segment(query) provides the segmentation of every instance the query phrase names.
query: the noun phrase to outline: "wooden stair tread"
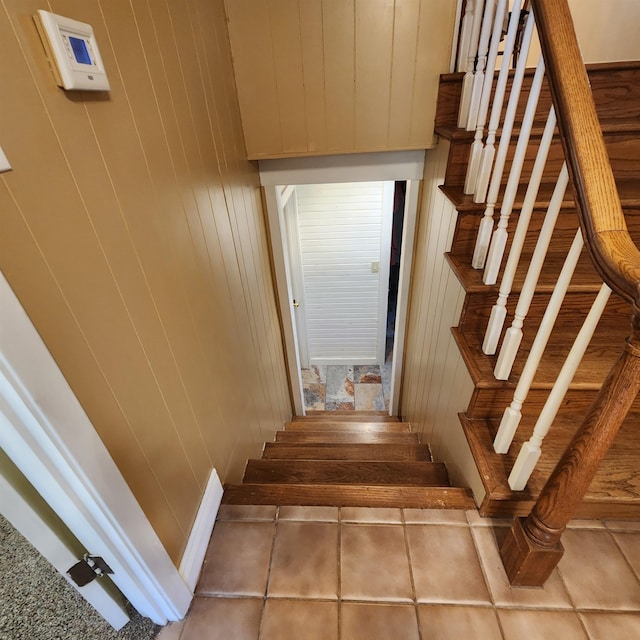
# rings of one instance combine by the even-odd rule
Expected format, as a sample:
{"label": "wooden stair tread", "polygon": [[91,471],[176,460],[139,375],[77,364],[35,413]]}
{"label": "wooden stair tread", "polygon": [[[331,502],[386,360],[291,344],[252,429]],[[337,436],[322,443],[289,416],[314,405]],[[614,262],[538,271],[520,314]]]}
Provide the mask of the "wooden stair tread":
{"label": "wooden stair tread", "polygon": [[[474,203],[472,195],[464,194],[462,185],[445,185],[440,185],[439,189],[445,194],[461,213],[470,211],[483,213],[486,206],[486,203]],[[622,206],[630,209],[640,207],[640,184],[635,180],[621,178],[616,181]],[[535,210],[548,208],[555,185],[556,184],[543,182],[540,186],[534,207]],[[519,184],[513,206],[513,211],[517,213],[522,208],[527,190],[527,184]],[[571,191],[567,189],[562,204],[562,209],[575,209],[575,203]],[[499,214],[502,198],[500,197],[496,206],[496,219]]]}
{"label": "wooden stair tread", "polygon": [[262,458],[264,459],[338,460],[423,461],[431,461],[431,453],[428,445],[414,444],[354,444],[346,445],[326,443],[313,444],[293,443],[266,443]]}
{"label": "wooden stair tread", "polygon": [[403,422],[398,416],[391,416],[385,411],[364,411],[342,410],[329,411],[311,410],[307,410],[305,416],[294,416],[291,421],[294,422],[302,422],[315,420],[320,421],[335,421],[337,417],[342,422],[348,421],[387,422]]}
{"label": "wooden stair tread", "polygon": [[297,421],[285,423],[285,430],[290,431],[341,431],[339,432],[351,431],[360,433],[409,432],[410,428],[409,423],[399,422],[381,423],[383,422],[358,422],[354,421],[344,422],[343,421],[311,421],[305,422]]}
{"label": "wooden stair tread", "polygon": [[[452,331],[474,383],[480,388],[515,386],[524,366],[528,350],[524,343],[515,362],[508,381],[495,380],[493,372],[497,356],[485,356],[481,351],[482,337],[474,334],[465,333],[454,327]],[[625,331],[617,335],[617,340],[607,340],[605,336],[595,336],[591,342],[569,388],[575,389],[598,390],[613,364],[623,350]],[[573,342],[575,335],[558,330],[552,336],[534,378],[531,389],[549,389],[553,387],[559,371]]]}
{"label": "wooden stair tread", "polygon": [[276,432],[276,442],[325,443],[329,442],[337,444],[361,444],[390,443],[401,444],[405,443],[410,444],[419,444],[418,433],[403,432],[361,433],[353,431],[330,431],[314,430],[312,431],[280,431]]}
{"label": "wooden stair tread", "polygon": [[[509,515],[527,515],[551,471],[580,423],[567,417],[556,421],[542,447],[542,455],[525,491],[513,492],[508,485],[508,475],[522,444],[530,437],[535,422],[533,418],[524,418],[508,453],[504,455],[493,452],[492,439],[499,424],[499,420],[471,419],[460,413],[460,420],[488,495],[481,508],[482,515],[490,516]],[[603,461],[585,497],[584,502],[578,513],[578,517],[605,517],[606,512],[611,517],[640,517],[640,443],[637,437],[638,415],[629,416],[622,426],[614,444]],[[607,503],[610,510],[605,511]]]}
{"label": "wooden stair tread", "polygon": [[378,486],[303,484],[294,485],[288,484],[243,484],[241,485],[226,485],[222,500],[222,504],[251,504],[325,506],[348,506],[440,509],[444,508],[461,509],[476,509],[469,489],[454,487]]}
{"label": "wooden stair tread", "polygon": [[449,478],[444,464],[432,462],[385,461],[323,460],[248,460],[243,482],[251,484],[272,483],[325,484],[388,485],[449,486]]}
{"label": "wooden stair tread", "polygon": [[[485,285],[482,280],[483,270],[471,268],[470,256],[448,252],[446,256],[447,262],[467,293],[487,293],[492,292],[497,296],[502,275],[506,260],[503,261],[497,284],[493,285]],[[569,292],[597,292],[602,284],[602,280],[595,271],[586,253],[581,256],[576,271],[569,287]],[[549,253],[546,260],[536,287],[536,292],[547,293],[552,293],[559,274],[567,254]],[[529,256],[524,256],[516,272],[512,288],[513,294],[521,291],[525,279]]]}

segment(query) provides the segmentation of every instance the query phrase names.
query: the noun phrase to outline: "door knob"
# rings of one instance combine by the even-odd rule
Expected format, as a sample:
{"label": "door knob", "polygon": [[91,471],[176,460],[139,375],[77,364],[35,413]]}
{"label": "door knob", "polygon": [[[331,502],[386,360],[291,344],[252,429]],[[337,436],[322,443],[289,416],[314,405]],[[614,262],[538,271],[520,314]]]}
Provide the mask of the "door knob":
{"label": "door knob", "polygon": [[294,308],[298,308],[300,306],[298,302],[295,300],[293,300],[293,306]]}

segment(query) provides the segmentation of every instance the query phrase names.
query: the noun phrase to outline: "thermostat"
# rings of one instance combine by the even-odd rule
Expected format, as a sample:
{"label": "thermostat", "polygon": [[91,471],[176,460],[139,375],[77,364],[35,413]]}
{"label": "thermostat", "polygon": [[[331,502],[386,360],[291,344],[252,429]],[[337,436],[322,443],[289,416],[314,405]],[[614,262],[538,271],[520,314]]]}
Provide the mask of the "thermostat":
{"label": "thermostat", "polygon": [[97,90],[104,91],[109,90],[110,86],[91,25],[71,19],[40,9],[34,17],[37,27],[51,63],[57,84],[67,90]]}

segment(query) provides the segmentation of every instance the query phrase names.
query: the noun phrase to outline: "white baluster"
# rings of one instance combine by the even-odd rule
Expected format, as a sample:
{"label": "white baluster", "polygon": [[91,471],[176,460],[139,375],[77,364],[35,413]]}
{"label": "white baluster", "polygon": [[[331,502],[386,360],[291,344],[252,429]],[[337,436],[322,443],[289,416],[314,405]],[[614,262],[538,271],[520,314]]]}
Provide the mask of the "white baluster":
{"label": "white baluster", "polygon": [[519,136],[502,202],[498,226],[492,236],[482,281],[489,286],[495,284],[504,253],[508,236],[507,229],[509,220],[517,192],[526,153],[529,141],[544,75],[544,60],[540,57],[532,85]]}
{"label": "white baluster", "polygon": [[[478,41],[480,34],[480,30],[483,19],[484,0],[476,0],[472,2],[473,10],[473,18],[465,62],[466,63],[465,74],[463,79],[458,120],[458,127],[462,128],[466,128],[468,119],[469,109],[472,93],[472,88],[474,76],[475,61],[478,50]],[[488,4],[493,5],[495,0],[489,0]],[[493,6],[486,9],[493,12]]]}
{"label": "white baluster", "polygon": [[[495,354],[506,316],[506,305],[513,283],[526,237],[531,216],[534,208],[549,150],[553,137],[556,124],[555,109],[551,107],[540,144],[513,239],[509,255],[500,286],[498,298],[491,312],[482,347],[483,352],[488,355]],[[489,199],[492,199],[491,189]]]}
{"label": "white baluster", "polygon": [[485,11],[482,21],[482,25],[477,52],[477,60],[470,92],[469,104],[466,121],[460,126],[465,127],[467,131],[473,131],[476,129],[483,89],[485,82],[489,77],[490,71],[490,83],[493,79],[493,69],[489,69],[486,75],[485,74],[489,50],[489,42],[491,34],[491,29],[494,23],[495,11],[496,5],[494,0],[489,0],[485,6]]}
{"label": "white baluster", "polygon": [[533,12],[529,12],[523,35],[521,46],[521,53],[512,82],[507,109],[501,132],[500,143],[497,154],[493,174],[490,165],[486,166],[481,163],[474,196],[474,201],[479,202],[485,201],[487,194],[487,190],[490,174],[493,179],[500,161],[501,152],[505,153],[499,170],[500,178],[503,172],[506,155],[511,137],[526,67],[526,61],[531,44],[533,28],[535,23]]}
{"label": "white baluster", "polygon": [[[469,194],[474,192],[482,152],[483,144],[482,140],[489,106],[500,37],[502,28],[502,21],[506,8],[506,0],[498,0],[495,16],[494,25],[486,67],[488,71],[484,78],[476,120],[474,140],[471,149],[469,163],[465,180],[464,193]],[[467,130],[471,130],[474,117],[475,96],[472,94]]]}
{"label": "white baluster", "polygon": [[582,359],[604,310],[612,290],[607,285],[603,284],[568,355],[551,392],[538,418],[531,438],[523,444],[509,476],[509,484],[512,490],[520,491],[524,489],[541,455],[541,446],[543,441],[550,429],[577,369]]}
{"label": "white baluster", "polygon": [[582,234],[578,229],[552,294],[520,377],[510,406],[506,408],[494,441],[494,450],[498,453],[507,453],[521,419],[521,410],[523,404],[526,399],[551,333],[584,245]]}
{"label": "white baluster", "polygon": [[[513,5],[504,47],[502,63],[498,77],[493,101],[486,142],[483,149],[474,190],[474,202],[484,202],[486,195],[486,186],[488,182],[495,155],[495,143],[497,130],[500,124],[500,120],[511,63],[511,59],[520,20],[520,2],[516,1]],[[482,193],[478,192],[478,185],[484,186]],[[530,20],[531,29],[533,26],[533,17],[531,13]],[[523,72],[525,62],[523,61]]]}
{"label": "white baluster", "polygon": [[[504,61],[511,57],[520,14],[520,2],[516,1],[513,6],[505,48],[503,63],[499,73],[489,123],[489,132],[487,136],[487,143],[484,150],[487,156],[487,163],[493,163],[495,141],[500,119],[509,70],[509,64]],[[470,265],[475,269],[483,269],[493,230],[493,214],[497,201],[508,148],[508,139],[504,151],[504,157],[500,158],[500,149],[498,149],[498,155],[492,177],[484,215],[480,221],[476,243]],[[513,19],[517,13],[518,19]],[[466,177],[470,177],[468,171]],[[501,161],[502,167],[498,166]]]}
{"label": "white baluster", "polygon": [[465,71],[471,47],[471,39],[474,17],[474,0],[467,0],[464,15],[461,19],[460,28],[460,34],[458,46],[458,57],[456,67],[456,71]]}
{"label": "white baluster", "polygon": [[568,171],[565,163],[562,168],[547,211],[545,217],[518,301],[512,326],[507,330],[494,371],[495,379],[504,380],[508,378],[522,338],[522,327],[530,306],[555,225],[568,183]]}

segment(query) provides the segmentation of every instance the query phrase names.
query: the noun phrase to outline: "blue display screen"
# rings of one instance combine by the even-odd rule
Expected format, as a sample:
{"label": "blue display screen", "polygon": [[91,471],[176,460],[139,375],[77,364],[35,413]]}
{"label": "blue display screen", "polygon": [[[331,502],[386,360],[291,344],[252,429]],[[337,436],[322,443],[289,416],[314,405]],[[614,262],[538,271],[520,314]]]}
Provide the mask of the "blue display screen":
{"label": "blue display screen", "polygon": [[75,58],[78,63],[83,64],[91,65],[92,61],[88,50],[86,42],[84,39],[78,38],[72,36],[68,36],[70,44],[74,54]]}

